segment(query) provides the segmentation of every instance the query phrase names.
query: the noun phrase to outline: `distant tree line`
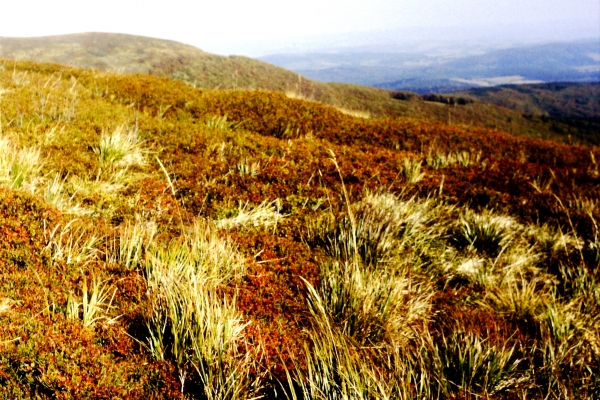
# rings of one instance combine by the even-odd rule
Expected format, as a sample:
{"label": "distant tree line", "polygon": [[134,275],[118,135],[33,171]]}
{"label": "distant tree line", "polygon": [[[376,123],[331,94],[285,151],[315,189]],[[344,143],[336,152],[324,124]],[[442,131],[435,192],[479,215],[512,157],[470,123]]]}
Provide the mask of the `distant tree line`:
{"label": "distant tree line", "polygon": [[435,94],[426,94],[421,96],[424,101],[435,102],[451,105],[464,105],[469,104],[475,101],[461,97],[453,97]]}
{"label": "distant tree line", "polygon": [[418,97],[415,93],[403,91],[392,91],[391,93],[391,97],[397,100],[402,100],[406,101],[411,100]]}

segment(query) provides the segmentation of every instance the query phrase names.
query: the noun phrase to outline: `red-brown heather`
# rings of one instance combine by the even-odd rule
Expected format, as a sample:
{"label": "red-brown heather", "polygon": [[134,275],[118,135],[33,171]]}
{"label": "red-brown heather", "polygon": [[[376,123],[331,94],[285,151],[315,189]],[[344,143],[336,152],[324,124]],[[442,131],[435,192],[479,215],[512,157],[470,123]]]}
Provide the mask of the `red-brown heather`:
{"label": "red-brown heather", "polygon": [[[329,106],[266,91],[200,90],[171,79],[142,75],[118,75],[29,62],[5,62],[0,74],[0,268],[0,394],[5,398],[244,398],[253,396],[303,398],[440,398],[448,399],[597,398],[600,394],[600,243],[598,238],[600,166],[599,148],[515,136],[495,130],[402,117],[358,118]],[[217,345],[209,343],[210,328],[222,334]],[[191,273],[198,281],[183,287]]]}

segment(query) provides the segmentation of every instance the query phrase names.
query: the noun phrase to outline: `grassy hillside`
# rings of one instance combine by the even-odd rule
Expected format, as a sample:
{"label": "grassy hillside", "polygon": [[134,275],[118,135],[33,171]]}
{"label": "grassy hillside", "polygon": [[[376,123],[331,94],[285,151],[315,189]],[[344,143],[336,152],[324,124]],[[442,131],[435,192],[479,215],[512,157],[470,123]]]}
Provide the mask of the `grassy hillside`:
{"label": "grassy hillside", "polygon": [[[176,79],[198,88],[264,90],[283,93],[291,97],[318,102],[336,107],[347,113],[367,117],[392,117],[399,116],[423,119],[450,124],[459,124],[499,130],[522,136],[548,139],[567,142],[599,144],[587,134],[578,135],[578,128],[552,123],[538,119],[525,118],[521,113],[481,102],[476,102],[460,107],[451,107],[424,101],[419,97],[403,92],[399,93],[357,85],[335,83],[327,84],[306,79],[290,71],[262,62],[245,57],[232,56],[225,57],[207,53],[191,46],[169,41],[128,35],[101,33],[80,34],[34,38],[0,38],[0,57],[11,59],[58,63],[77,67],[123,73],[143,73]],[[4,69],[12,69],[11,62],[4,62]]]}
{"label": "grassy hillside", "polygon": [[511,85],[489,88],[473,89],[468,91],[455,93],[461,95],[487,102],[528,114],[556,117],[594,118],[600,117],[600,83],[546,83],[548,84],[524,85]]}
{"label": "grassy hillside", "polygon": [[491,103],[523,113],[525,117],[531,121],[535,120],[551,125],[551,130],[560,134],[570,134],[596,145],[600,144],[600,139],[597,134],[600,130],[600,83],[547,83],[534,85],[510,85],[491,88],[474,89],[467,91],[454,93],[455,95]]}
{"label": "grassy hillside", "polygon": [[[122,34],[98,33],[83,33],[70,35],[30,38],[0,38],[0,57],[11,59],[56,63],[82,68],[90,68],[112,72],[125,73],[141,73],[177,79],[199,88],[264,90],[293,93],[295,95],[309,97],[335,106],[354,107],[380,115],[396,114],[401,111],[401,107],[390,99],[387,91],[353,85],[330,85],[305,79],[288,70],[246,57],[238,56],[225,57],[204,52],[192,46],[170,41]],[[349,92],[358,94],[359,98],[355,100],[350,98]],[[377,104],[370,107],[370,103]]]}
{"label": "grassy hillside", "polygon": [[0,72],[0,390],[1,398],[291,398],[324,398],[539,399],[598,398],[600,391],[600,245],[598,238],[600,167],[599,150],[517,137],[496,131],[403,118],[364,119],[346,115],[331,107],[264,91],[198,90],[177,81],[145,75],[119,75],[18,61]]}

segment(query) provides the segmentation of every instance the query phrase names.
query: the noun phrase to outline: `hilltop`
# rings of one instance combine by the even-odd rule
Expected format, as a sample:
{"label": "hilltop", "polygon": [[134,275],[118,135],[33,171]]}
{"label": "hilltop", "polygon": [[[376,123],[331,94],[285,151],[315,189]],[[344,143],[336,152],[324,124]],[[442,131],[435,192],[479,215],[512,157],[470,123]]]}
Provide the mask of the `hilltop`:
{"label": "hilltop", "polygon": [[[204,52],[192,46],[170,41],[129,35],[104,33],[85,33],[69,35],[33,38],[0,38],[0,57],[16,60],[27,60],[56,63],[75,67],[130,74],[139,73],[160,76],[180,80],[193,87],[204,89],[259,90],[283,93],[288,96],[333,106],[347,113],[364,117],[408,117],[452,124],[473,126],[503,131],[522,136],[543,138],[566,142],[598,144],[596,134],[579,134],[578,129],[562,122],[527,118],[520,112],[478,101],[459,106],[426,101],[414,94],[343,83],[325,83],[313,81],[288,70],[246,57],[234,56],[225,57]],[[4,69],[11,69],[10,61],[3,61]]]}
{"label": "hilltop", "polygon": [[[165,40],[122,34],[100,33],[84,33],[78,34],[32,38],[0,38],[0,57],[11,59],[63,64],[75,67],[93,69],[127,74],[136,73],[148,74],[176,79],[198,88],[262,90],[288,93],[341,107],[359,107],[380,115],[399,114],[402,108],[388,96],[388,91],[354,85],[330,85],[305,79],[293,72],[264,62],[241,56],[223,56],[207,53],[189,45]],[[374,104],[369,108],[368,103]]]}
{"label": "hilltop", "polygon": [[[8,61],[0,72],[0,397],[7,398],[290,398],[391,398],[468,399],[477,396],[498,399],[598,398],[600,387],[600,246],[598,233],[600,169],[599,149],[520,137],[490,129],[407,118],[363,118],[344,114],[334,107],[266,91],[199,89],[172,79],[148,75],[122,75],[49,64]],[[431,107],[448,108],[437,100]]]}

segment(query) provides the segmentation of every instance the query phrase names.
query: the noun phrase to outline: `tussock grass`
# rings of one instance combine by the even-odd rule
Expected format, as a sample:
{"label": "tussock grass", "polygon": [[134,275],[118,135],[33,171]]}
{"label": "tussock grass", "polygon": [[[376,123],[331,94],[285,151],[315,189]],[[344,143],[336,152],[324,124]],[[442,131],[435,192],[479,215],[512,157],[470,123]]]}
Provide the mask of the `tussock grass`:
{"label": "tussock grass", "polygon": [[105,314],[110,311],[117,289],[112,290],[111,295],[111,288],[106,281],[101,280],[99,276],[92,276],[91,285],[89,288],[86,276],[83,277],[82,298],[81,302],[78,301],[73,293],[69,294],[66,307],[66,316],[70,319],[81,320],[85,327],[93,327],[98,321],[106,321],[106,323],[114,323],[119,317],[108,318]]}
{"label": "tussock grass", "polygon": [[11,139],[6,136],[0,136],[0,184],[3,184],[11,188],[18,189],[22,188],[31,191],[35,189],[37,176],[41,169],[42,165],[40,148],[21,148],[15,145]]}
{"label": "tussock grass", "polygon": [[115,260],[122,264],[127,269],[132,270],[145,265],[145,258],[146,252],[153,242],[157,228],[156,224],[151,221],[144,221],[138,216],[135,222],[128,222],[120,227],[118,235],[118,255]]}
{"label": "tussock grass", "polygon": [[498,311],[509,315],[515,318],[527,321],[536,321],[548,299],[548,295],[543,289],[543,283],[533,279],[528,281],[521,277],[521,279],[509,280],[509,282],[496,288],[485,297],[486,302]]}
{"label": "tussock grass", "polygon": [[82,207],[80,203],[75,203],[75,194],[69,195],[68,192],[68,176],[61,178],[59,173],[55,173],[54,178],[47,180],[43,193],[43,196],[46,201],[61,211],[67,213],[67,214],[82,215],[89,213],[90,211]]}
{"label": "tussock grass", "polygon": [[593,217],[594,212],[598,207],[598,200],[596,199],[584,198],[576,197],[572,199],[574,200],[569,201],[569,206],[583,214],[588,215]]}
{"label": "tussock grass", "polygon": [[291,99],[302,100],[310,102],[317,102],[317,100],[312,96],[308,94],[304,93],[301,93],[303,92],[297,88],[296,90],[286,90],[284,93],[286,97]]}
{"label": "tussock grass", "polygon": [[[541,338],[538,351],[533,356],[541,357],[543,366],[540,372],[540,382],[547,394],[555,398],[574,398],[577,392],[591,393],[591,399],[597,391],[599,382],[598,377],[590,372],[598,369],[600,328],[598,321],[597,304],[591,307],[596,309],[593,316],[587,313],[584,305],[585,299],[581,298],[562,303],[555,298],[545,304],[546,308],[541,315]],[[574,381],[578,383],[574,387]]]}
{"label": "tussock grass", "polygon": [[357,254],[366,265],[376,265],[380,263],[388,263],[401,252],[407,249],[418,248],[428,241],[434,240],[438,235],[432,227],[435,216],[440,212],[432,200],[418,200],[414,198],[405,201],[389,193],[367,193],[361,202],[351,206],[350,211],[355,220],[353,225],[349,214],[340,219],[336,227],[330,228],[331,232],[327,232],[328,225],[323,225],[323,232],[316,234],[322,236],[331,255],[345,261],[352,261]]}
{"label": "tussock grass", "polygon": [[248,206],[248,203],[244,204],[240,201],[236,216],[222,219],[216,221],[216,225],[221,228],[230,229],[236,227],[252,227],[271,228],[276,229],[278,223],[287,216],[281,213],[281,203],[278,199],[270,202],[265,200],[262,203],[255,207]]}
{"label": "tussock grass", "polygon": [[51,261],[54,265],[63,263],[67,266],[84,266],[89,262],[98,258],[100,251],[98,247],[102,238],[92,233],[89,228],[83,225],[77,220],[72,220],[64,225],[58,224],[51,230],[48,228],[45,233],[45,240],[46,244],[44,250],[49,256]]}
{"label": "tussock grass", "polygon": [[481,152],[475,153],[472,151],[461,151],[445,153],[437,149],[430,149],[425,159],[425,164],[437,170],[458,164],[463,167],[468,167],[479,163],[481,159]]}
{"label": "tussock grass", "polygon": [[99,146],[93,150],[98,155],[101,165],[106,166],[118,166],[125,167],[135,165],[145,165],[147,152],[143,147],[143,142],[139,137],[139,130],[137,126],[118,125],[110,134],[103,132],[100,141]]}
{"label": "tussock grass", "polygon": [[514,391],[518,385],[519,381],[517,371],[518,365],[522,360],[514,358],[516,348],[507,344],[499,345],[492,344],[472,334],[464,334],[458,330],[449,339],[444,338],[444,345],[439,347],[440,355],[444,368],[445,384],[450,386],[446,389],[452,390],[455,386],[465,395],[476,397],[486,397],[504,392]]}
{"label": "tussock grass", "polygon": [[456,152],[456,156],[455,157],[458,164],[464,167],[468,167],[475,164],[479,163],[479,162],[481,158],[481,152],[475,154],[472,152],[466,151],[462,151],[460,152]]}
{"label": "tussock grass", "polygon": [[[422,264],[421,256],[427,251],[434,252],[436,235],[431,229],[433,217],[438,211],[431,200],[401,200],[390,193],[366,193],[361,202],[349,206],[347,215],[337,222],[331,220],[319,234],[325,236],[320,240],[329,241],[329,253],[334,260],[321,265],[320,286],[316,288],[305,280],[313,324],[308,336],[313,347],[305,348],[308,369],[305,373],[297,367],[287,378],[309,398],[396,398],[399,394],[410,397],[418,393],[431,393],[432,386],[418,386],[417,381],[428,382],[432,377],[422,370],[419,357],[412,357],[414,344],[425,331],[426,321],[430,318],[433,287],[413,268]],[[380,369],[382,362],[388,369]]]}
{"label": "tussock grass", "polygon": [[232,243],[217,236],[215,229],[207,222],[198,220],[184,236],[164,247],[157,244],[140,232],[139,225],[126,228],[127,235],[121,237],[121,246],[127,250],[124,261],[139,262],[143,242],[147,241],[144,265],[151,307],[147,324],[149,333],[148,348],[155,358],[160,360],[173,359],[179,369],[182,388],[191,367],[196,372],[203,385],[203,395],[210,399],[232,398],[237,399],[251,398],[260,388],[259,378],[253,373],[258,355],[256,347],[243,354],[239,348],[244,342],[243,332],[248,324],[237,310],[234,299],[227,300],[215,290],[242,276],[245,270],[245,261],[237,252]]}
{"label": "tussock grass", "polygon": [[14,302],[13,300],[9,298],[3,297],[4,298],[0,298],[0,315],[1,315],[8,312],[11,308]]}
{"label": "tussock grass", "polygon": [[493,257],[498,255],[511,239],[514,232],[518,228],[513,219],[509,217],[494,215],[489,211],[482,213],[476,213],[470,210],[466,210],[461,216],[459,225],[454,229],[453,239],[456,245],[460,248],[469,248],[474,249],[479,252],[485,253]]}
{"label": "tussock grass", "polygon": [[228,120],[228,115],[207,115],[204,119],[204,125],[211,129],[214,129],[224,131],[230,131],[234,130],[239,127],[242,123],[230,122]]}
{"label": "tussock grass", "polygon": [[490,286],[494,284],[496,277],[493,272],[493,265],[489,266],[488,260],[476,256],[474,257],[469,257],[461,259],[455,270],[456,274],[460,277],[484,286]]}
{"label": "tussock grass", "polygon": [[28,86],[31,82],[30,76],[29,75],[29,71],[17,71],[15,66],[12,73],[12,81],[15,85],[20,86]]}
{"label": "tussock grass", "polygon": [[[361,353],[342,335],[324,326],[315,332],[311,333],[312,348],[306,347],[304,351],[306,355],[306,372],[298,366],[288,374],[288,383],[291,393],[287,393],[287,397],[295,400],[304,398],[319,399],[354,399],[389,398],[388,390],[385,379]],[[313,312],[324,312],[314,310]]]}
{"label": "tussock grass", "polygon": [[[101,170],[94,176],[84,176],[71,175],[62,185],[62,190],[72,193],[70,199],[71,204],[77,202],[74,206],[67,205],[66,211],[83,214],[87,214],[102,215],[108,218],[127,204],[124,200],[123,193],[127,191],[130,187],[140,180],[147,176],[145,173],[139,173],[133,172],[126,168],[109,169],[103,171]],[[81,206],[77,204],[85,204],[85,207]]]}
{"label": "tussock grass", "polygon": [[421,331],[419,335],[413,335],[414,340],[375,345],[362,343],[342,330],[332,319],[326,301],[322,300],[314,287],[307,282],[312,323],[311,328],[307,333],[309,340],[304,349],[306,368],[300,368],[297,364],[286,374],[290,391],[286,394],[288,398],[347,399],[364,399],[379,398],[384,399],[407,398],[441,398],[442,393],[436,377],[441,376],[442,364],[431,338],[426,331]]}
{"label": "tussock grass", "polygon": [[371,113],[367,111],[348,109],[350,108],[341,107],[337,107],[335,108],[343,114],[351,116],[357,118],[368,119],[372,117]]}
{"label": "tussock grass", "polygon": [[260,162],[254,162],[250,163],[247,158],[245,158],[238,162],[236,166],[237,172],[241,175],[249,175],[253,177],[257,177],[260,172]]}
{"label": "tussock grass", "polygon": [[538,176],[532,179],[530,184],[537,192],[541,194],[546,193],[552,193],[552,186],[555,181],[555,176],[551,169],[551,176],[546,178]]}
{"label": "tussock grass", "polygon": [[425,159],[427,165],[437,170],[445,168],[454,164],[457,162],[455,155],[451,153],[447,154],[439,151],[439,150],[434,153],[431,149]]}
{"label": "tussock grass", "polygon": [[422,165],[422,161],[418,159],[404,158],[403,164],[401,168],[401,172],[402,176],[406,179],[407,183],[414,184],[420,181],[425,177],[425,173],[421,171]]}
{"label": "tussock grass", "polygon": [[345,335],[366,346],[377,346],[384,342],[398,346],[407,342],[415,336],[414,328],[427,319],[430,311],[432,291],[426,284],[413,282],[407,276],[396,276],[382,270],[370,271],[361,268],[356,265],[334,263],[323,267],[320,291],[310,287],[308,300],[312,307],[323,308]]}
{"label": "tussock grass", "polygon": [[[146,265],[149,282],[153,279],[153,272],[155,268],[162,280],[168,275],[173,281],[182,276],[192,276],[196,279],[200,279],[203,285],[214,288],[240,278],[245,272],[246,267],[244,258],[239,255],[234,244],[230,241],[219,237],[214,226],[210,223],[202,220],[197,220],[191,228],[182,236],[172,241],[166,246],[157,245],[152,241],[147,245],[146,256]],[[122,237],[125,248],[137,247],[141,239],[138,234]]]}

